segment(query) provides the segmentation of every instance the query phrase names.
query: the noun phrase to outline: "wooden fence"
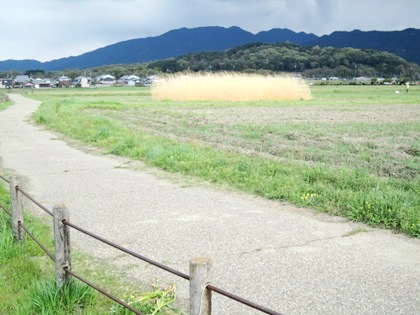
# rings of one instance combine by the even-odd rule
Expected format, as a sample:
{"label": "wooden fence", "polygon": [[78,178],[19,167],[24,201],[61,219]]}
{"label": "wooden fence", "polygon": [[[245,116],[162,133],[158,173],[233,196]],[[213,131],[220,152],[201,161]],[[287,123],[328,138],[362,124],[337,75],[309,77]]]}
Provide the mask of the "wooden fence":
{"label": "wooden fence", "polygon": [[[72,277],[78,279],[136,314],[143,314],[123,301],[115,297],[77,274],[72,270],[71,255],[70,230],[74,229],[99,241],[166,271],[176,275],[189,281],[190,296],[189,307],[189,314],[194,315],[212,315],[212,291],[266,314],[281,315],[280,313],[267,308],[219,288],[211,284],[212,278],[212,260],[208,258],[195,258],[190,260],[189,269],[189,275],[180,272],[125,248],[90,232],[70,222],[69,217],[69,212],[66,206],[62,204],[55,205],[51,211],[37,201],[21,188],[19,177],[12,177],[8,180],[0,174],[0,178],[9,184],[10,188],[11,211],[10,212],[12,218],[11,222],[13,235],[17,241],[23,241],[27,233],[55,263],[55,276],[58,287],[62,286]],[[23,206],[23,198],[26,198],[39,207],[52,217],[53,221],[54,235],[54,247],[55,251],[54,255],[47,250],[33,235],[28,228],[24,225]],[[2,206],[0,205],[2,209],[7,210]]]}

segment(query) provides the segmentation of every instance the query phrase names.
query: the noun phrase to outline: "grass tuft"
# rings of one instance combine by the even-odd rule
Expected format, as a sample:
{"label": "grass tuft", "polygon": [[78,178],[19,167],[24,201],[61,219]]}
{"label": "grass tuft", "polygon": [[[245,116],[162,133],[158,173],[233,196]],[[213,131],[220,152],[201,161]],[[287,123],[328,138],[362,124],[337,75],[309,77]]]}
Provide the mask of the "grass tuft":
{"label": "grass tuft", "polygon": [[361,233],[368,232],[368,230],[366,228],[362,227],[358,227],[354,229],[343,235],[345,237],[347,237],[355,235]]}
{"label": "grass tuft", "polygon": [[64,284],[61,288],[58,288],[55,280],[42,280],[35,283],[32,287],[29,294],[30,302],[30,306],[27,307],[28,314],[43,314],[47,315],[64,314],[83,314],[85,308],[95,303],[96,295],[93,289],[83,283],[76,280],[70,280]]}
{"label": "grass tuft", "polygon": [[[171,313],[171,306],[174,302],[176,298],[175,285],[171,285],[164,289],[157,286],[153,286],[153,290],[149,292],[137,293],[131,293],[124,296],[123,300],[128,304],[143,313],[152,315],[161,314],[162,310],[166,310],[165,314]],[[110,308],[110,314],[121,315],[128,315],[132,313],[130,311],[118,304],[117,304]]]}

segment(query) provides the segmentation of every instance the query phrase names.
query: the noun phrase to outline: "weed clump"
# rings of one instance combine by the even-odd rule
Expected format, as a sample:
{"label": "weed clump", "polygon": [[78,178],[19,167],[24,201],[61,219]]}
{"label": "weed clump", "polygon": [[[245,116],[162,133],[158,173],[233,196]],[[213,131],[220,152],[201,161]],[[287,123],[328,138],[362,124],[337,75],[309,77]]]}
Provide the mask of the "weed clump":
{"label": "weed clump", "polygon": [[231,101],[277,100],[306,100],[311,99],[311,94],[310,89],[304,80],[300,80],[288,75],[282,75],[270,76],[258,74],[247,74],[239,73],[221,72],[219,73],[203,73],[183,75],[170,75],[162,79],[152,86],[151,92],[154,99],[161,100],[166,99],[180,101],[206,101],[210,100]]}

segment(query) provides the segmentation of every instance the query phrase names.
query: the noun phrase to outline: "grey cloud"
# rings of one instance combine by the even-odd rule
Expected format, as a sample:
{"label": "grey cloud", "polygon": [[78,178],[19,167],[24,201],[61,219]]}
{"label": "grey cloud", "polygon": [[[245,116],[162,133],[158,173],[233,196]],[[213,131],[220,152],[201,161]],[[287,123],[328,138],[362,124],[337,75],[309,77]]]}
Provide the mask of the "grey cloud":
{"label": "grey cloud", "polygon": [[295,31],[311,32],[319,35],[328,34],[335,30],[371,29],[384,30],[401,29],[409,27],[420,28],[420,20],[417,15],[420,10],[420,1],[414,0],[339,0],[182,0],[178,1],[168,0],[36,0],[15,0],[8,2],[8,6],[2,6],[2,25],[8,25],[13,32],[0,32],[0,60],[12,58],[16,59],[33,58],[41,60],[48,60],[82,53],[123,40],[159,35],[170,30],[183,27],[214,26],[238,26],[254,33],[273,28],[288,28]]}

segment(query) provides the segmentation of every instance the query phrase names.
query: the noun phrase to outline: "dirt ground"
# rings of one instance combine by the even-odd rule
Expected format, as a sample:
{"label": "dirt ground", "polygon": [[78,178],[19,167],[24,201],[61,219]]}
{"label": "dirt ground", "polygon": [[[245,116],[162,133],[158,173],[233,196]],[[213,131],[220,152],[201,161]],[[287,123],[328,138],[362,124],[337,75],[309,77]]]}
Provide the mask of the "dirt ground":
{"label": "dirt ground", "polygon": [[238,107],[211,109],[188,109],[188,112],[197,114],[205,115],[207,121],[211,123],[220,124],[238,124],[242,123],[263,124],[271,124],[283,122],[333,122],[337,123],[352,122],[379,122],[384,123],[395,122],[416,121],[420,121],[420,107],[411,105],[399,105],[395,106],[385,105],[365,105],[361,106],[319,106],[261,107]]}
{"label": "dirt ground", "polygon": [[291,159],[305,163],[320,163],[324,165],[360,167],[367,168],[374,176],[395,176],[399,178],[415,178],[420,170],[420,131],[418,125],[420,121],[420,106],[412,105],[332,105],[316,106],[298,105],[296,106],[242,106],[194,108],[160,107],[133,109],[121,111],[100,111],[106,116],[119,121],[137,130],[182,141],[199,143],[234,152],[273,159]]}

